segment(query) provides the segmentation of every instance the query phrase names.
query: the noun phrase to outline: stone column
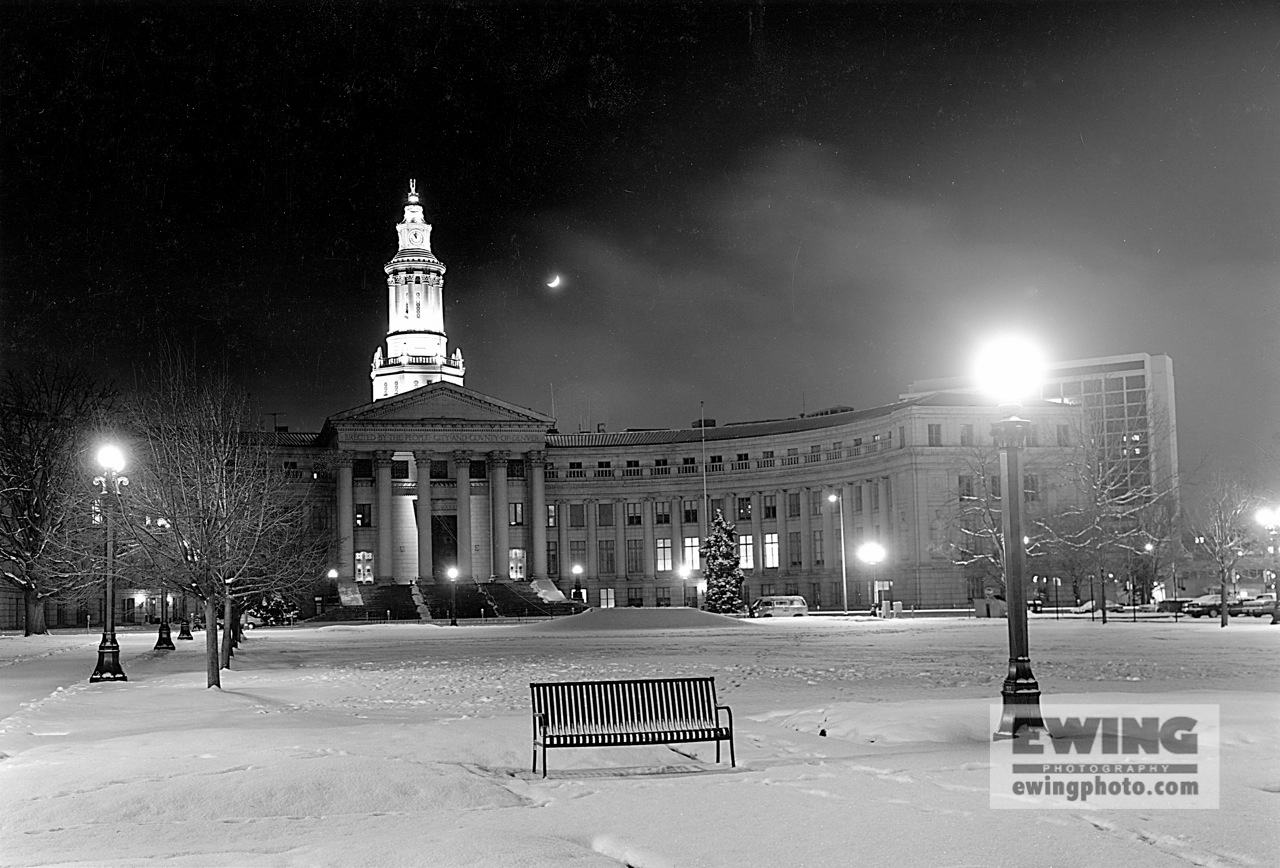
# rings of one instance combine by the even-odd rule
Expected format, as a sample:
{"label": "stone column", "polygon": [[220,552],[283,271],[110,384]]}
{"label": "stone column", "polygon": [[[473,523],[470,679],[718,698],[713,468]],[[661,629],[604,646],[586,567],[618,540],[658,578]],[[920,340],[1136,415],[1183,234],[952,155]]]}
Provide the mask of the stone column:
{"label": "stone column", "polygon": [[790,567],[790,556],[788,534],[788,493],[784,488],[776,491],[778,513],[777,518],[778,548],[778,575],[781,576],[788,572]]}
{"label": "stone column", "polygon": [[417,560],[418,566],[418,577],[420,581],[432,581],[433,575],[431,486],[430,473],[432,453],[427,451],[414,451],[417,479],[417,504],[416,521],[418,552]]}
{"label": "stone column", "polygon": [[812,527],[810,499],[812,495],[812,489],[804,486],[800,491],[801,506],[800,527],[801,557],[801,568],[803,573],[811,574],[813,570]]}
{"label": "stone column", "polygon": [[509,581],[509,527],[507,477],[507,466],[509,453],[505,451],[493,451],[489,457],[489,474],[490,506],[492,529],[492,565],[491,580]]}
{"label": "stone column", "polygon": [[545,475],[546,457],[544,451],[536,450],[528,452],[530,506],[531,516],[526,519],[530,527],[532,570],[529,577],[536,579],[547,578],[548,574],[547,551],[547,517],[545,489]]}
{"label": "stone column", "polygon": [[560,567],[559,576],[563,579],[573,579],[572,568],[573,564],[570,558],[569,515],[569,501],[561,499],[556,502],[556,508],[557,531]]}
{"label": "stone column", "polygon": [[470,453],[463,451],[454,451],[453,456],[457,489],[457,527],[459,580],[473,580],[470,490]]}
{"label": "stone column", "polygon": [[643,553],[643,577],[648,580],[653,580],[656,576],[656,539],[654,519],[654,508],[655,498],[646,496],[642,501]]}
{"label": "stone column", "polygon": [[751,493],[752,501],[752,518],[751,522],[752,538],[752,548],[753,566],[752,575],[758,579],[762,574],[764,566],[763,561],[764,530],[763,525],[763,508],[764,492],[757,491]]}
{"label": "stone column", "polygon": [[598,539],[598,501],[594,499],[587,499],[584,504],[586,523],[586,554],[585,575],[592,578],[599,578]]}
{"label": "stone column", "polygon": [[337,458],[337,515],[335,523],[338,537],[338,562],[336,566],[339,577],[351,580],[354,576],[354,543],[353,456],[348,452],[341,452]]}
{"label": "stone column", "polygon": [[393,580],[394,573],[392,559],[393,543],[392,534],[393,526],[392,509],[391,452],[385,451],[374,452],[376,498],[377,508],[376,524],[377,558],[375,578],[378,583]]}
{"label": "stone column", "polygon": [[840,507],[842,503],[845,510],[849,510],[849,502],[845,499],[847,486],[843,485],[832,486],[836,494],[842,499],[840,503],[833,503],[824,495],[823,531],[824,553],[824,565],[826,573],[840,575],[840,563],[838,557],[840,553],[839,522]]}
{"label": "stone column", "polygon": [[625,513],[626,501],[622,498],[613,499],[615,530],[615,573],[620,579],[625,580],[629,578],[626,555],[627,521]]}

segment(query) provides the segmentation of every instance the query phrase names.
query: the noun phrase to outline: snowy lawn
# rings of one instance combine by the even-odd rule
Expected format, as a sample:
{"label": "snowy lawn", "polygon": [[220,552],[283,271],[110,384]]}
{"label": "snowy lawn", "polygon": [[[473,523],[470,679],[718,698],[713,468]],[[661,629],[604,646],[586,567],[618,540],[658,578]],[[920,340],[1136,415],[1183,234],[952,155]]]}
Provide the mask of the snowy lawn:
{"label": "snowy lawn", "polygon": [[[695,866],[1255,866],[1280,864],[1280,627],[1242,618],[1225,630],[1204,621],[1098,622],[1031,618],[1032,659],[1046,716],[1074,701],[1219,704],[1223,726],[1220,810],[994,810],[989,807],[989,705],[997,700],[1007,661],[1007,626],[999,620],[822,618],[738,621],[677,609],[595,612],[549,623],[486,626],[384,625],[259,629],[248,634],[219,690],[204,689],[203,634],[172,652],[153,652],[154,632],[119,633],[127,683],[89,685],[99,634],[0,637],[0,866],[124,866]],[[738,769],[714,764],[714,744],[549,751],[549,778],[531,775],[530,680],[715,675],[719,699],[735,711]]]}

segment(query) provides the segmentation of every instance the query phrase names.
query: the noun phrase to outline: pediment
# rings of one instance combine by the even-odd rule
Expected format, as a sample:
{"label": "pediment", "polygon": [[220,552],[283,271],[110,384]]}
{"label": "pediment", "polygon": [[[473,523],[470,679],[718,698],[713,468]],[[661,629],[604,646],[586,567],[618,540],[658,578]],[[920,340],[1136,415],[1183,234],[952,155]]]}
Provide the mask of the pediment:
{"label": "pediment", "polygon": [[487,426],[533,428],[544,429],[554,424],[553,419],[529,408],[520,407],[454,384],[439,382],[428,385],[396,397],[380,400],[336,414],[330,421],[337,427],[358,426],[362,424],[412,423],[438,425],[479,424]]}

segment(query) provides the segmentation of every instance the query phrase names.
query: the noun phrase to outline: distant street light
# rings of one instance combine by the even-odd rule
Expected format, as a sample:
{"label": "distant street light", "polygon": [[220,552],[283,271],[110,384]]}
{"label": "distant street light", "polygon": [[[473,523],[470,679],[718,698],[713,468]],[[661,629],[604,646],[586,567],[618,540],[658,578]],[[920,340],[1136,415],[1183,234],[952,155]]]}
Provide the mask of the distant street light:
{"label": "distant street light", "polygon": [[878,542],[866,542],[858,548],[856,555],[860,561],[870,566],[872,578],[870,592],[870,596],[874,605],[879,602],[876,592],[876,565],[884,560],[886,553],[885,549]]}
{"label": "distant street light", "polygon": [[1272,588],[1276,598],[1273,607],[1271,625],[1275,625],[1280,622],[1280,544],[1278,544],[1278,535],[1280,535],[1280,507],[1264,507],[1257,512],[1256,519],[1268,533],[1270,544],[1269,548],[1272,558]]}
{"label": "distant street light", "polygon": [[684,606],[688,604],[688,589],[687,582],[691,574],[691,569],[687,564],[683,564],[678,568],[677,572],[682,584],[682,593]]}
{"label": "distant street light", "polygon": [[97,665],[89,680],[91,684],[103,681],[128,681],[119,661],[119,647],[115,632],[114,591],[114,573],[115,565],[111,499],[119,503],[123,488],[130,482],[121,472],[125,465],[124,455],[119,448],[113,445],[105,445],[99,451],[97,457],[99,464],[103,467],[104,473],[94,478],[93,483],[99,490],[98,502],[105,533],[104,629],[98,652]]}
{"label": "distant street light", "polygon": [[456,612],[456,595],[457,579],[459,572],[456,567],[451,567],[446,571],[450,582],[451,592],[450,621],[450,626],[458,626]]}
{"label": "distant street light", "polygon": [[842,591],[842,605],[843,613],[847,615],[849,610],[848,603],[848,592],[846,550],[842,497],[835,493],[831,493],[828,498],[829,502],[838,503],[839,513],[841,557]]}
{"label": "distant street light", "polygon": [[1026,592],[1024,582],[1026,547],[1024,542],[1023,498],[1024,480],[1019,454],[1031,423],[1017,416],[1023,399],[1034,394],[1038,388],[1042,367],[1039,352],[1024,339],[1004,338],[989,345],[979,357],[977,366],[980,385],[995,396],[1007,417],[995,423],[992,430],[1001,455],[1001,475],[1005,483],[1002,512],[1009,647],[1008,673],[1002,687],[1003,710],[1000,722],[994,737],[998,739],[1015,738],[1022,727],[1045,729],[1039,705],[1040,690],[1031,669],[1027,625]]}

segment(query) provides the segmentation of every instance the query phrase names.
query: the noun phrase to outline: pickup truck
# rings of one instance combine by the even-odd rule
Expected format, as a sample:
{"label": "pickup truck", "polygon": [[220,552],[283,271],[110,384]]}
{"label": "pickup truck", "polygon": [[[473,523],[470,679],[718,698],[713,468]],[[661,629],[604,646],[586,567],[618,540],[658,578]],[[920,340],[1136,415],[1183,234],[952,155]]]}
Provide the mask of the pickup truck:
{"label": "pickup truck", "polygon": [[1245,599],[1242,603],[1242,614],[1249,615],[1255,617],[1260,617],[1273,614],[1276,606],[1276,595],[1267,593],[1254,598]]}

